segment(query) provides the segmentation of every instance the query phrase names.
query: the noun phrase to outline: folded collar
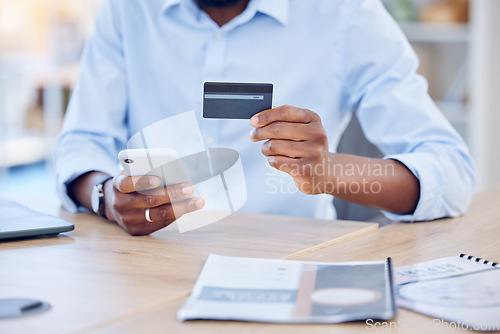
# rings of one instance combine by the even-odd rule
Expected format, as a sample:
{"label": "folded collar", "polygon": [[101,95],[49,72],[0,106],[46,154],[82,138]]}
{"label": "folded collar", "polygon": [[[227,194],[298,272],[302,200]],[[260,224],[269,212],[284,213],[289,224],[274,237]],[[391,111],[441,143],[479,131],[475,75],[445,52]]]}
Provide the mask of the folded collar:
{"label": "folded collar", "polygon": [[166,12],[168,10],[172,7],[180,4],[181,0],[165,0],[163,5],[162,8],[162,12]]}
{"label": "folded collar", "polygon": [[[287,25],[289,20],[289,0],[249,0],[255,7],[256,11],[263,13],[275,19],[283,25]],[[175,6],[179,5],[183,2],[190,2],[189,6],[194,4],[194,0],[165,0],[162,8],[162,12],[166,12]]]}
{"label": "folded collar", "polygon": [[253,1],[257,1],[257,8],[256,6],[257,11],[261,12],[275,19],[283,25],[287,25],[289,21],[289,0],[250,0]]}

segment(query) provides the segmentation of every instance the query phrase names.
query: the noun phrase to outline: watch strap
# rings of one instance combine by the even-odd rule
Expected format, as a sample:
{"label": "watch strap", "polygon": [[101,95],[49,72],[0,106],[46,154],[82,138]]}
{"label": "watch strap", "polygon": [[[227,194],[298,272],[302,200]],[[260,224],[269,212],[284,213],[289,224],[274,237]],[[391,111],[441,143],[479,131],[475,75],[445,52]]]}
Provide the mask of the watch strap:
{"label": "watch strap", "polygon": [[98,209],[96,213],[97,215],[102,217],[106,217],[105,212],[104,188],[104,183],[113,178],[114,177],[110,176],[104,179],[97,184],[96,183],[95,187],[97,191],[98,199]]}

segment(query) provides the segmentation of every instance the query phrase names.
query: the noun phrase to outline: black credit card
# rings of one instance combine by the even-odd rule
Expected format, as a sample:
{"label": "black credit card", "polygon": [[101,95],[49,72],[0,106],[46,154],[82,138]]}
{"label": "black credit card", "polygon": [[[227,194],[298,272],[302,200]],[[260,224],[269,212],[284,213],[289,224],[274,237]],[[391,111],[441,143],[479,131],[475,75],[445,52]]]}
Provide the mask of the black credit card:
{"label": "black credit card", "polygon": [[203,118],[210,118],[241,119],[249,119],[254,115],[262,111],[272,108],[273,85],[269,83],[240,83],[218,82],[205,82],[204,89]]}

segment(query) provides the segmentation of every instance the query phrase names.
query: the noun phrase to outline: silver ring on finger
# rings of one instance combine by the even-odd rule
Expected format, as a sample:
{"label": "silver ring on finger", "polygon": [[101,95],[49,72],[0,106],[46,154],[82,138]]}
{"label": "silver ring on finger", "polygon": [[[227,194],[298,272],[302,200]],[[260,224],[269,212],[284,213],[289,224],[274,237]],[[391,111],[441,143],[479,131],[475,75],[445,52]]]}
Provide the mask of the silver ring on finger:
{"label": "silver ring on finger", "polygon": [[147,222],[152,223],[153,223],[153,221],[150,216],[150,208],[147,208],[145,211],[145,218]]}

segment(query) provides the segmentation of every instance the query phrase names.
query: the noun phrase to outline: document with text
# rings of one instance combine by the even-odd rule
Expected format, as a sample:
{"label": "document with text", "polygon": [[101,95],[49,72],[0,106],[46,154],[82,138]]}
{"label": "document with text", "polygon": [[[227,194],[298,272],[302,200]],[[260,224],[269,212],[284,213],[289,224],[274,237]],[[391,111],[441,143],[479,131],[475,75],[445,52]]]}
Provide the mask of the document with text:
{"label": "document with text", "polygon": [[189,298],[178,312],[178,319],[182,321],[198,319],[231,320],[286,323],[333,323],[372,319],[392,319],[395,314],[391,260],[375,262],[323,263],[218,256],[210,254]]}

